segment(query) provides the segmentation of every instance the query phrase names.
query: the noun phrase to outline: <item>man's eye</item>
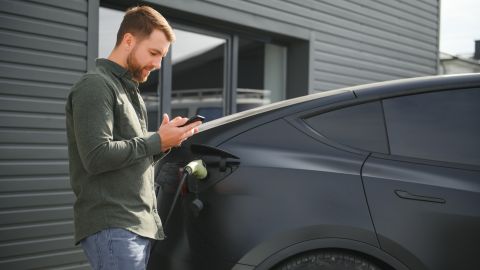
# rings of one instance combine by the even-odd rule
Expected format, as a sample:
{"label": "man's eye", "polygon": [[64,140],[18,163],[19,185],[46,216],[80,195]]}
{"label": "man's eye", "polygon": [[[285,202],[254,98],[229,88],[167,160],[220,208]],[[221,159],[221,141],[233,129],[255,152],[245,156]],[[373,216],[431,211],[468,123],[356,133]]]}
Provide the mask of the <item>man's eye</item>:
{"label": "man's eye", "polygon": [[158,53],[152,52],[150,52],[151,56],[155,56],[159,54]]}

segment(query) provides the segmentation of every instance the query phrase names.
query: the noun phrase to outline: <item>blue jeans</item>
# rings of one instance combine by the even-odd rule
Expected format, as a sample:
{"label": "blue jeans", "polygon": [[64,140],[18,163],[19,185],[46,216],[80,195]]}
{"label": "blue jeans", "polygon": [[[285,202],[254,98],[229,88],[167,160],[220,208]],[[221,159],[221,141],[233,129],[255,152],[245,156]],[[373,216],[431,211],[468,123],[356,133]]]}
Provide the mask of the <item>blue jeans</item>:
{"label": "blue jeans", "polygon": [[91,235],[80,242],[90,264],[94,270],[145,270],[147,265],[151,246],[151,240],[147,238],[143,237],[124,229],[118,228],[108,228]]}

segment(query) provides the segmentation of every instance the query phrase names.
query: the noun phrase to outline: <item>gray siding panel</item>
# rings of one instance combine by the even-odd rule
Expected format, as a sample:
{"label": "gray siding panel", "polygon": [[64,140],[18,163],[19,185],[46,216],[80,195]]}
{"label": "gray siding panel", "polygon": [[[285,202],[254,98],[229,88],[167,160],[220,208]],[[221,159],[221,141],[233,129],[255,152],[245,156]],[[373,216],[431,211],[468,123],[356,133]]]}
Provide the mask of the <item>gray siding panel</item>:
{"label": "gray siding panel", "polygon": [[56,83],[61,83],[71,85],[77,81],[83,73],[79,71],[78,72],[47,68],[36,66],[20,64],[15,64],[4,62],[0,64],[0,73],[2,77],[7,78],[17,79],[29,81],[34,81]]}
{"label": "gray siding panel", "polygon": [[63,8],[59,8],[52,6],[47,6],[43,4],[38,3],[21,1],[15,0],[2,0],[2,12],[12,14],[48,21],[65,25],[73,25],[82,28],[87,24],[87,17],[86,10],[79,12],[70,11]]}
{"label": "gray siding panel", "polygon": [[86,31],[77,27],[73,27],[68,25],[60,25],[50,22],[44,21],[37,19],[27,18],[16,15],[6,14],[2,14],[0,17],[0,24],[3,28],[16,31],[57,38],[62,38],[70,40],[79,41],[86,41]]}
{"label": "gray siding panel", "polygon": [[11,127],[47,129],[65,129],[65,116],[61,115],[32,113],[8,112],[0,112],[0,127]]}
{"label": "gray siding panel", "polygon": [[[73,230],[74,226],[73,221],[69,220],[60,220],[62,221],[46,222],[42,222],[34,223],[9,226],[4,226],[0,227],[0,236],[2,240],[2,243],[13,243],[19,241],[25,241],[30,239],[47,238],[53,238],[59,235],[64,235],[68,234],[73,235]],[[65,247],[71,247],[70,245]]]}
{"label": "gray siding panel", "polygon": [[20,241],[12,243],[0,244],[0,258],[15,256],[22,256],[29,255],[37,253],[42,253],[48,251],[55,250],[59,247],[70,245],[74,241],[72,235],[62,236],[43,239],[39,239],[23,241]]}
{"label": "gray siding panel", "polygon": [[86,48],[85,43],[73,41],[64,40],[56,38],[46,37],[41,36],[31,33],[23,33],[0,29],[0,35],[5,38],[0,39],[0,44],[20,48],[32,49],[40,51],[53,52],[60,54],[71,55],[85,57],[86,55]]}
{"label": "gray siding panel", "polygon": [[[340,86],[350,86],[356,84],[419,76],[436,74],[437,68],[438,30],[439,25],[438,2],[433,0],[423,1],[383,1],[377,0],[345,1],[307,0],[300,1],[290,0],[245,0],[241,1],[231,0],[206,0],[206,5],[226,7],[230,9],[232,13],[241,13],[254,18],[266,18],[274,23],[282,24],[284,23],[309,30],[315,37],[310,44],[313,48],[312,52],[311,73],[311,87],[310,92],[329,90]],[[171,5],[166,1],[165,5]]]}
{"label": "gray siding panel", "polygon": [[[352,20],[351,18],[342,18],[336,15],[332,15],[325,13],[319,16],[319,10],[314,10],[310,7],[300,5],[287,2],[282,2],[270,0],[249,0],[262,6],[274,6],[279,11],[278,14],[273,14],[272,17],[278,18],[293,19],[293,15],[297,20],[299,22],[293,22],[302,25],[307,25],[315,29],[320,29],[325,32],[342,36],[346,35],[357,38],[365,38],[365,34],[372,38],[376,38],[404,44],[410,46],[414,46],[427,49],[431,49],[431,44],[412,38],[407,35],[401,36],[390,32],[393,29],[384,30],[374,25],[367,26],[367,24]],[[372,39],[372,42],[380,42],[376,39]]]}
{"label": "gray siding panel", "polygon": [[74,197],[72,191],[58,191],[54,192],[42,192],[28,193],[22,192],[22,194],[12,194],[0,195],[0,209],[15,208],[22,208],[35,207],[50,206],[73,204],[73,199]]}
{"label": "gray siding panel", "polygon": [[420,65],[406,61],[403,59],[393,59],[391,55],[384,56],[377,53],[364,51],[360,52],[354,48],[342,47],[321,41],[314,42],[314,58],[319,62],[331,62],[333,63],[344,62],[349,66],[353,66],[367,69],[375,71],[382,71],[394,74],[401,74],[407,77],[410,76],[417,76],[431,72],[431,67]]}
{"label": "gray siding panel", "polygon": [[37,176],[60,175],[65,175],[69,173],[68,166],[68,161],[64,160],[50,161],[14,161],[16,160],[8,161],[0,161],[0,170],[2,173],[2,177],[19,176],[26,176],[30,177]]}
{"label": "gray siding panel", "polygon": [[230,22],[251,28],[303,39],[309,38],[309,31],[304,27],[298,27],[288,22],[284,23],[277,20],[273,21],[262,16],[257,16],[249,12],[245,12],[241,9],[237,7],[237,3],[241,5],[243,1],[232,1],[228,0],[216,2],[211,0],[197,1],[187,1],[189,2],[174,0],[165,0],[160,2],[155,0],[148,0],[144,2],[149,2],[155,5],[159,5],[190,13],[194,13],[216,19]]}
{"label": "gray siding panel", "polygon": [[44,130],[34,129],[30,127],[25,129],[15,128],[0,128],[0,144],[17,144],[21,143],[30,144],[55,144],[66,145],[67,141],[65,131],[63,130]]}
{"label": "gray siding panel", "polygon": [[7,225],[27,223],[34,223],[42,221],[52,221],[69,219],[73,218],[72,205],[66,206],[44,207],[31,208],[27,209],[0,210],[0,225]]}
{"label": "gray siding panel", "polygon": [[0,160],[53,160],[68,159],[68,151],[67,146],[63,145],[62,146],[54,145],[40,145],[42,146],[35,145],[31,145],[24,144],[20,145],[0,145]]}
{"label": "gray siding panel", "polygon": [[83,251],[78,248],[67,250],[57,252],[50,252],[37,254],[29,256],[24,256],[17,258],[6,260],[0,260],[0,269],[14,269],[18,270],[31,269],[37,269],[44,268],[51,269],[52,266],[55,266],[67,264],[77,264],[85,262],[85,258],[83,254]]}
{"label": "gray siding panel", "polygon": [[27,81],[15,79],[6,79],[0,77],[0,94],[16,95],[20,96],[37,97],[45,97],[59,99],[66,99],[67,96],[71,87],[71,84],[47,83],[35,81]]}
{"label": "gray siding panel", "polygon": [[0,107],[5,111],[29,112],[50,113],[63,114],[65,109],[65,100],[55,100],[43,98],[30,97],[14,96],[8,96],[0,96]]}
{"label": "gray siding panel", "polygon": [[69,9],[75,11],[83,12],[88,9],[87,8],[87,2],[84,0],[71,0],[67,1],[63,0],[30,0],[30,2],[34,2],[36,3],[48,5],[65,9]]}
{"label": "gray siding panel", "polygon": [[86,68],[85,58],[81,57],[76,57],[65,55],[58,55],[57,53],[49,52],[41,52],[29,49],[30,50],[24,49],[0,46],[0,54],[4,54],[4,61],[14,63],[19,63],[31,65],[56,68],[60,68],[64,70],[80,71],[84,71]]}
{"label": "gray siding panel", "polygon": [[[321,3],[311,0],[305,0],[298,3],[293,0],[286,0],[289,2],[312,10],[313,16],[318,17],[322,17],[326,16],[336,18],[340,23],[347,22],[356,23],[367,27],[371,27],[375,29],[388,31],[388,33],[396,34],[402,36],[421,42],[425,39],[435,43],[436,37],[434,32],[433,34],[430,28],[420,27],[416,24],[409,22],[400,22],[394,18],[379,12],[376,13],[366,8],[354,8],[350,5],[346,5],[342,6],[342,1],[337,2]],[[320,12],[326,14],[319,15]]]}
{"label": "gray siding panel", "polygon": [[64,175],[62,176],[45,176],[41,177],[37,176],[33,177],[3,177],[0,181],[0,190],[5,193],[16,193],[18,194],[22,192],[50,191],[66,190],[70,190],[70,184],[68,175]]}
{"label": "gray siding panel", "polygon": [[88,2],[84,0],[47,0],[19,1],[3,0],[0,12],[0,269],[30,269],[34,268],[63,269],[88,269],[85,258],[81,250],[74,246],[73,233],[73,207],[74,196],[71,190],[68,175],[68,152],[66,143],[64,107],[67,96],[72,84],[87,70],[87,17]]}

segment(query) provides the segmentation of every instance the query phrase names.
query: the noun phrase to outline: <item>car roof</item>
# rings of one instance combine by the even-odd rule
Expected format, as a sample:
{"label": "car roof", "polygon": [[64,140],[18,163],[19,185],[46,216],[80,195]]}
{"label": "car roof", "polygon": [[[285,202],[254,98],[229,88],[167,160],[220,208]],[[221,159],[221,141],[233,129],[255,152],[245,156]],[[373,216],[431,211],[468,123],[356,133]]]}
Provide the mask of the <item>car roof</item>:
{"label": "car roof", "polygon": [[369,99],[382,98],[419,93],[423,92],[447,90],[450,89],[467,88],[480,87],[480,73],[470,73],[466,74],[442,75],[421,77],[395,80],[389,81],[356,86],[353,90],[357,98],[364,98]]}

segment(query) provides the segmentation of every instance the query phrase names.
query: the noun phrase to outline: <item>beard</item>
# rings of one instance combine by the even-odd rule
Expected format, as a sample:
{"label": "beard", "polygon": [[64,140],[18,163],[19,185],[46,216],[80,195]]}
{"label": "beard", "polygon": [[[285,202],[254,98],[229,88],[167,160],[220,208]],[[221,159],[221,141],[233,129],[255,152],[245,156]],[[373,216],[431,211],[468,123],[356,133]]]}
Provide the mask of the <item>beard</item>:
{"label": "beard", "polygon": [[147,66],[149,65],[141,66],[137,61],[134,56],[135,50],[134,50],[128,55],[127,60],[127,68],[132,75],[133,80],[134,80],[140,83],[146,82],[150,73],[154,68],[153,66]]}

